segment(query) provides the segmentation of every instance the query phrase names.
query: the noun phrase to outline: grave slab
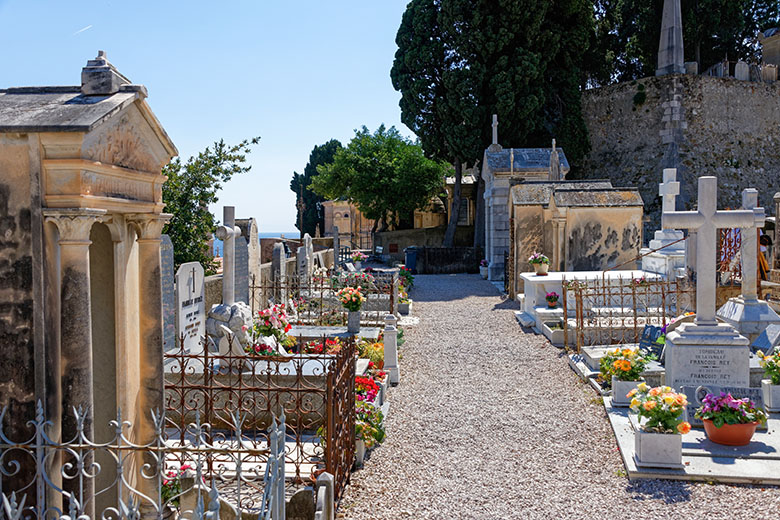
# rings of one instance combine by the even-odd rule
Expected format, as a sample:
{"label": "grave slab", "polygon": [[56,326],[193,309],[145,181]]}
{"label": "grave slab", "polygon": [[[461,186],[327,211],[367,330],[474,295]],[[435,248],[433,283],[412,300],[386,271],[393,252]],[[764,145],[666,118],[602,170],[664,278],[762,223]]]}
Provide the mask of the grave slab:
{"label": "grave slab", "polygon": [[[292,327],[288,334],[305,342],[317,339],[324,337],[345,339],[354,335],[347,332],[347,326],[313,326],[297,325]],[[363,339],[377,341],[380,333],[382,329],[378,327],[361,327],[358,336]]]}
{"label": "grave slab", "polygon": [[751,345],[751,349],[755,352],[760,351],[767,355],[770,352],[780,344],[780,325],[776,324],[768,326],[756,339]]}
{"label": "grave slab", "polygon": [[767,431],[757,431],[749,445],[741,447],[733,447],[717,445],[706,439],[706,435],[702,429],[693,429],[683,437],[682,459],[683,469],[638,468],[634,460],[634,430],[629,417],[629,409],[612,407],[611,398],[605,397],[604,403],[628,476],[629,480],[648,479],[660,479],[765,485],[780,485],[780,415],[771,413]]}

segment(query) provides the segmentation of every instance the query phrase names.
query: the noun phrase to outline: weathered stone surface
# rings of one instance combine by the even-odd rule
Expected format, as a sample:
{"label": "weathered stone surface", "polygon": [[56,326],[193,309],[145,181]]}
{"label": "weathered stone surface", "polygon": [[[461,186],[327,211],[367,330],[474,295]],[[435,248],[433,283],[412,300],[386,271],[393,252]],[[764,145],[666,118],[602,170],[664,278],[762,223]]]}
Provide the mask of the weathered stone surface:
{"label": "weathered stone surface", "polygon": [[235,237],[235,271],[234,288],[236,301],[249,303],[249,252],[247,240],[241,236]]}
{"label": "weathered stone surface", "polygon": [[161,242],[161,277],[163,301],[163,335],[164,349],[174,349],[178,344],[176,330],[176,304],[174,274],[174,269],[173,246],[169,235],[162,235]]}
{"label": "weathered stone surface", "polygon": [[295,492],[286,505],[286,520],[311,520],[314,518],[315,510],[314,493],[312,487],[306,487]]}

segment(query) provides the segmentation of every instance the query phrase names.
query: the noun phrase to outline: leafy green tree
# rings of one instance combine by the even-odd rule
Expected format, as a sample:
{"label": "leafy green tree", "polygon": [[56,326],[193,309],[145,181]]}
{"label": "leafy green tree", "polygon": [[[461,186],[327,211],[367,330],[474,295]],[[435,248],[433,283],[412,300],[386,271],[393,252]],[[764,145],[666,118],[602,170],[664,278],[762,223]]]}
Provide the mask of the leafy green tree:
{"label": "leafy green tree", "polygon": [[[479,160],[491,137],[491,115],[499,114],[501,141],[531,146],[549,146],[552,137],[557,137],[572,163],[576,164],[588,150],[587,132],[579,108],[580,88],[587,78],[580,64],[593,36],[593,6],[589,0],[560,0],[551,8],[550,3],[527,0],[412,0],[404,13],[396,39],[398,47],[391,73],[394,87],[401,92],[402,121],[417,134],[427,155],[434,158],[452,161],[455,167],[454,199],[444,245],[452,246],[458,214],[462,164]],[[474,243],[479,243],[481,227],[478,223]]]}
{"label": "leafy green tree", "polygon": [[207,255],[209,237],[215,230],[215,216],[208,210],[209,205],[218,201],[217,193],[221,187],[235,175],[248,172],[252,166],[245,165],[246,154],[250,152],[250,146],[258,143],[261,138],[257,137],[232,146],[226,145],[222,139],[195,156],[191,157],[183,164],[178,156],[161,170],[169,179],[163,184],[162,193],[167,212],[174,215],[162,232],[170,235],[173,246],[175,268],[186,262],[200,262],[209,275],[214,273],[214,260]]}
{"label": "leafy green tree", "polygon": [[334,138],[322,145],[314,146],[302,175],[294,171],[290,185],[290,189],[296,194],[296,205],[297,209],[296,226],[302,233],[308,233],[312,236],[315,236],[317,224],[321,225],[319,229],[324,230],[324,215],[318,206],[325,199],[309,189],[313,178],[317,175],[317,166],[333,162],[336,151],[342,148],[341,143]]}
{"label": "leafy green tree", "polygon": [[424,208],[441,189],[449,165],[428,159],[423,154],[421,147],[400,135],[395,127],[387,128],[383,124],[372,134],[365,126],[356,132],[354,137],[346,147],[337,150],[332,163],[317,167],[318,175],[312,178],[311,189],[317,194],[328,199],[344,199],[352,201],[367,218],[375,220],[374,232],[381,220],[384,230],[388,222],[406,216],[415,210]]}

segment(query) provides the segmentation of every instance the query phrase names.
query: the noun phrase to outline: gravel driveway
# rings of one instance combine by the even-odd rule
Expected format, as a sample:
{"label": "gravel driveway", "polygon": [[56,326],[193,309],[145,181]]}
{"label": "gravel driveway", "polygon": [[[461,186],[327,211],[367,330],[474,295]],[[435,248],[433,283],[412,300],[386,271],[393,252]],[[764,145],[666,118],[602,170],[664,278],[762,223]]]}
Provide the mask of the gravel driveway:
{"label": "gravel driveway", "polygon": [[606,415],[595,394],[573,374],[560,350],[551,346],[544,337],[523,332],[513,317],[517,304],[502,299],[493,285],[475,275],[417,275],[412,295],[419,324],[405,329],[406,343],[401,349],[401,384],[390,390],[391,411],[386,421],[387,440],[372,452],[363,469],[354,473],[339,508],[339,519],[453,519],[598,518],[609,519],[658,518],[759,519],[780,517],[780,489],[774,488],[697,484],[668,481],[628,482]]}

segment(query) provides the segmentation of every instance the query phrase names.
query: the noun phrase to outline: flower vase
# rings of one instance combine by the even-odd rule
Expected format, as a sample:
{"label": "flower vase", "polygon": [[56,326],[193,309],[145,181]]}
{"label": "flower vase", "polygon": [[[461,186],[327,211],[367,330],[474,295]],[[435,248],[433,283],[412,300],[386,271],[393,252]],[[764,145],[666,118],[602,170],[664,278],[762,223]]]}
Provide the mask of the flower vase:
{"label": "flower vase", "polygon": [[355,263],[354,261],[354,265],[356,269],[356,270],[360,271],[362,268],[362,261],[356,261]]}
{"label": "flower vase", "polygon": [[704,418],[703,423],[706,434],[709,440],[718,444],[730,446],[743,446],[749,444],[756,429],[759,423],[757,422],[734,424],[723,424],[719,429],[715,426],[712,420]]}
{"label": "flower vase", "polygon": [[771,380],[767,379],[762,381],[762,387],[763,401],[767,412],[774,413],[780,412],[780,385],[773,385]]}
{"label": "flower vase", "polygon": [[615,376],[612,376],[612,407],[628,407],[630,403],[630,399],[626,396],[631,390],[636,388],[641,381],[624,381],[619,379]]}
{"label": "flower vase", "polygon": [[546,276],[548,273],[549,268],[549,264],[547,263],[534,263],[533,265],[535,273],[538,276]]}
{"label": "flower vase", "polygon": [[487,279],[488,275],[488,267],[486,266],[480,266],[479,268],[480,274],[483,279]]}
{"label": "flower vase", "polygon": [[635,462],[638,467],[677,468],[682,467],[682,435],[678,434],[646,432],[639,428],[635,430]]}
{"label": "flower vase", "polygon": [[360,309],[356,311],[349,311],[348,313],[347,332],[355,334],[360,331],[360,324],[361,314]]}

